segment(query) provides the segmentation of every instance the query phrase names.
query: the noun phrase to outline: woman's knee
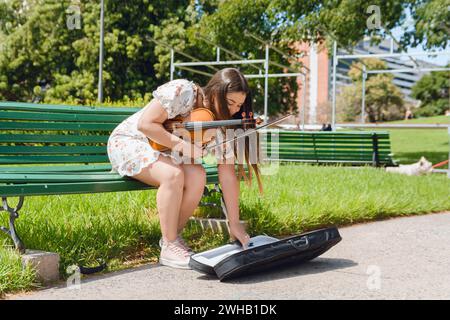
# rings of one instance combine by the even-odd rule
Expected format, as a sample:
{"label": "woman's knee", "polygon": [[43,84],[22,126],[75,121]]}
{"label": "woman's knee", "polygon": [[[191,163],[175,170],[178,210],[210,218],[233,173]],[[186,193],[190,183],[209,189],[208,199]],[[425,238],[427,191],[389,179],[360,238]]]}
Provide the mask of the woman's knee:
{"label": "woman's knee", "polygon": [[194,186],[200,186],[202,189],[206,182],[206,172],[202,165],[186,165],[188,166],[184,166],[185,178],[186,182],[189,182],[185,185],[187,186],[191,185]]}
{"label": "woman's knee", "polygon": [[164,177],[162,183],[168,183],[172,185],[183,186],[184,186],[184,182],[185,176],[183,169],[179,166],[173,166],[164,173]]}
{"label": "woman's knee", "polygon": [[184,184],[184,174],[183,169],[181,166],[171,163],[166,159],[162,157],[158,160],[146,167],[137,175],[132,177],[136,179],[152,185],[159,186],[163,184],[169,184],[182,187]]}

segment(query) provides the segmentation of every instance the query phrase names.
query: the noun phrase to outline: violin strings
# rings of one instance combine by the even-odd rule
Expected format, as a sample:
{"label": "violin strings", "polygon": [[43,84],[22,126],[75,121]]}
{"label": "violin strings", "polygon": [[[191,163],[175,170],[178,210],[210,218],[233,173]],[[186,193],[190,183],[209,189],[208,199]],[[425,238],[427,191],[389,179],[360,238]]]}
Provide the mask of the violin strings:
{"label": "violin strings", "polygon": [[223,121],[215,121],[195,122],[186,122],[184,126],[187,130],[194,130],[195,125],[196,123],[200,123],[199,127],[203,129],[213,128],[222,126],[233,125],[238,125],[242,123],[242,120],[227,120]]}

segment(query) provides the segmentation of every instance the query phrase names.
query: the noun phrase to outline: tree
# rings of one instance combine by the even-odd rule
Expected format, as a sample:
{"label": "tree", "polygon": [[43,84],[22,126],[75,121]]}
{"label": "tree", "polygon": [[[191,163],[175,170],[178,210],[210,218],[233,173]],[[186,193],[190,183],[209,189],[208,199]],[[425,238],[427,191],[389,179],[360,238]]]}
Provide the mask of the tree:
{"label": "tree", "polygon": [[[392,81],[394,77],[390,74],[372,74],[367,77],[366,81],[365,112],[370,122],[402,119],[405,111],[403,97],[403,95],[398,87]],[[343,121],[355,121],[361,116],[362,94],[362,63],[366,65],[366,70],[381,69],[386,69],[386,65],[383,61],[376,59],[363,59],[361,64],[361,62],[353,63],[348,73],[353,82],[352,86],[344,87],[337,99],[338,103],[338,109],[343,111]]]}
{"label": "tree", "polygon": [[[214,59],[215,49],[201,40],[205,37],[247,59],[264,58],[264,45],[245,35],[245,29],[291,55],[296,55],[295,43],[305,41],[325,42],[330,47],[335,39],[343,46],[354,45],[365,36],[383,35],[385,31],[381,28],[370,28],[367,23],[372,14],[367,11],[369,4],[362,0],[314,0],[308,1],[286,0],[184,0],[176,1],[154,0],[139,0],[119,1],[105,0],[105,52],[104,79],[105,97],[114,100],[126,98],[141,98],[169,79],[170,50],[160,43],[156,45],[152,39],[164,42],[201,60]],[[0,0],[0,41],[0,98],[11,100],[73,100],[84,103],[97,97],[99,24],[99,1],[77,0]],[[448,15],[438,0],[374,0],[369,3],[378,7],[381,14],[382,27],[387,30],[400,25],[405,21],[405,9],[411,9],[419,32],[406,34],[402,41],[415,44],[423,40],[430,46],[445,46],[448,34],[440,32],[448,26]],[[297,84],[294,78],[270,79],[269,111],[273,114],[295,108],[295,95],[285,92],[286,88],[295,93]],[[68,8],[73,5],[79,6],[82,20],[80,29],[67,29]],[[299,70],[297,59],[286,59],[271,49],[270,60]],[[263,80],[251,80],[257,109],[261,112]],[[178,71],[177,77],[187,77],[204,84],[209,78],[185,71]],[[253,66],[241,66],[244,73],[259,73]],[[420,21],[431,16],[435,22],[432,27]],[[270,72],[284,72],[280,68],[270,65]],[[222,58],[236,58],[222,52]],[[212,68],[205,68],[201,71],[214,72]]]}
{"label": "tree", "polygon": [[449,101],[450,76],[450,72],[446,71],[440,72],[432,72],[429,74],[423,76],[412,88],[412,95],[415,99],[420,100],[420,104],[419,108],[415,113],[416,115],[423,116],[427,116],[440,115],[445,113],[445,111],[450,109]]}
{"label": "tree", "polygon": [[[366,0],[342,0],[308,1],[286,0],[229,0],[219,2],[216,9],[202,15],[199,23],[191,28],[200,34],[225,47],[230,48],[248,58],[263,58],[264,46],[259,42],[245,35],[246,29],[271,44],[292,56],[298,55],[295,44],[299,42],[325,42],[330,52],[331,47],[334,40],[338,41],[341,46],[348,47],[354,45],[365,36],[385,35],[385,31],[400,25],[405,21],[404,11],[416,2],[412,0],[407,1],[385,0],[371,1],[370,5],[375,5],[380,9],[382,23],[381,28],[369,28],[367,21],[371,14],[367,9],[369,5]],[[295,98],[282,91],[286,88],[292,88],[294,93],[298,88],[295,79],[285,78],[280,80],[270,79],[269,112],[273,114],[295,108]],[[295,59],[287,60],[272,50],[270,54],[271,61],[289,65],[296,70],[300,69]],[[263,91],[256,88],[263,87],[260,82],[253,85],[254,90],[257,94],[256,100],[257,110],[261,111]],[[197,48],[202,48],[205,44],[200,41],[200,37],[194,37],[189,40]],[[270,72],[284,72],[279,68],[270,66]],[[241,67],[248,73],[255,73],[251,67]],[[284,97],[288,97],[284,103],[280,104]]]}
{"label": "tree", "polygon": [[[27,15],[21,15],[22,21],[16,25],[6,24],[0,27],[6,36],[3,47],[0,51],[0,99],[21,100],[32,101],[38,98],[45,100],[73,101],[83,103],[93,100],[97,95],[99,36],[99,19],[100,9],[98,1],[74,1],[38,0],[32,1],[6,0],[0,7],[0,11],[13,15],[24,11],[17,6],[27,4]],[[114,100],[126,98],[140,98],[154,90],[158,83],[153,65],[157,59],[154,54],[154,43],[149,39],[150,29],[166,17],[183,16],[185,7],[190,1],[157,1],[143,0],[117,1],[105,0],[105,28],[104,93],[105,97]],[[68,8],[74,4],[80,7],[81,17],[81,29],[71,29],[67,28]]]}
{"label": "tree", "polygon": [[407,31],[402,37],[401,41],[405,47],[411,46],[416,47],[420,45],[426,49],[445,49],[449,45],[450,23],[450,17],[449,2],[440,0],[420,0],[416,1],[412,1],[413,4],[410,8],[412,15],[414,27]]}

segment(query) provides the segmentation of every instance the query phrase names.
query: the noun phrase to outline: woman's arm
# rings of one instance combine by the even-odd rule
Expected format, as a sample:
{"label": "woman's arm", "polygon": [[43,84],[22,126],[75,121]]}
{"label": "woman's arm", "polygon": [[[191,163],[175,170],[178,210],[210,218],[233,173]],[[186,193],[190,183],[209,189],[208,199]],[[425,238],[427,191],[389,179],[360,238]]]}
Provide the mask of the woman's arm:
{"label": "woman's arm", "polygon": [[186,141],[172,134],[165,129],[163,125],[163,122],[168,119],[168,114],[159,101],[155,99],[153,99],[148,107],[143,113],[140,118],[137,125],[138,130],[157,143],[177,152],[181,152],[185,156],[194,159],[202,157],[203,153],[202,149],[189,141]]}
{"label": "woman's arm", "polygon": [[218,164],[218,169],[219,181],[221,186],[230,224],[239,222],[239,203],[240,185],[236,176],[235,171],[235,164]]}
{"label": "woman's arm", "polygon": [[184,140],[170,133],[163,127],[162,123],[168,119],[168,114],[159,101],[155,99],[152,99],[148,106],[141,116],[138,122],[137,126],[138,130],[143,133],[152,140],[171,149],[177,146],[182,146],[178,144]]}
{"label": "woman's arm", "polygon": [[249,237],[245,229],[240,222],[239,205],[240,185],[235,172],[235,164],[218,164],[218,170],[219,180],[222,190],[224,200],[227,211],[231,234],[239,240],[243,244],[244,248],[247,247]]}

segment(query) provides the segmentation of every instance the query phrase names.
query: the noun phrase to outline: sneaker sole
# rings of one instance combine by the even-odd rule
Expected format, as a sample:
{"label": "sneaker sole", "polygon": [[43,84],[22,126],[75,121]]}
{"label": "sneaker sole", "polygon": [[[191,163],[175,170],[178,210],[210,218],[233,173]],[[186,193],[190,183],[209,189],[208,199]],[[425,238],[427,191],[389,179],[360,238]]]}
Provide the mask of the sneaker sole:
{"label": "sneaker sole", "polygon": [[190,270],[192,268],[187,264],[185,264],[162,258],[160,258],[159,261],[160,264],[163,265],[175,268],[182,269]]}

